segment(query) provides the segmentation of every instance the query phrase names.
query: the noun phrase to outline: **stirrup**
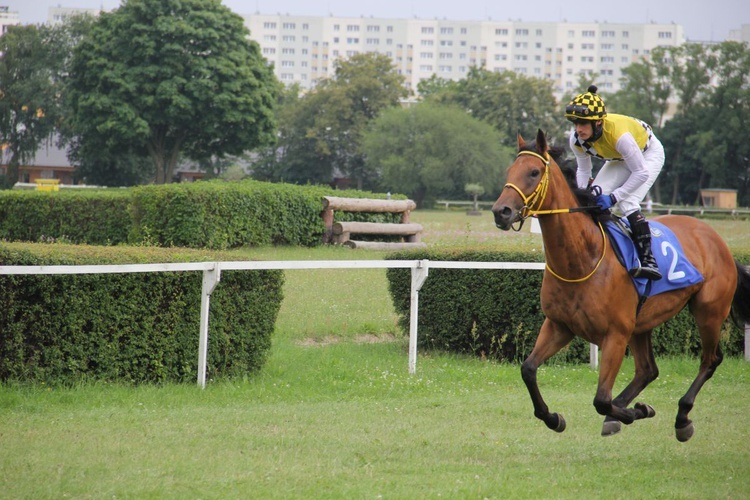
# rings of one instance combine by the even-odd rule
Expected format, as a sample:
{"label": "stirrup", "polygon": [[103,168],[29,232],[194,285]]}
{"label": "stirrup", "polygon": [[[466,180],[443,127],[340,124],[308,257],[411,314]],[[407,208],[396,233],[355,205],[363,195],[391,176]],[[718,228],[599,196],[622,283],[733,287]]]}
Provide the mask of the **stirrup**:
{"label": "stirrup", "polygon": [[629,272],[633,277],[638,278],[645,278],[649,280],[659,280],[662,278],[662,274],[656,268],[648,267],[640,267],[629,270]]}

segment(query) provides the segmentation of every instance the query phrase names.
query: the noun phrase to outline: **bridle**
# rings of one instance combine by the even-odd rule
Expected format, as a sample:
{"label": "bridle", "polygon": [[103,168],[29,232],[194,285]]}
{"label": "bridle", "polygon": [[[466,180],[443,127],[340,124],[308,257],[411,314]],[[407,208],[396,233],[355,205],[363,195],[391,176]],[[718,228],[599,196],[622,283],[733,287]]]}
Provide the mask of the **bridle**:
{"label": "bridle", "polygon": [[[596,207],[574,207],[570,208],[541,210],[539,209],[543,204],[547,195],[549,187],[549,167],[550,161],[549,156],[546,152],[542,155],[532,151],[520,151],[517,156],[517,159],[523,155],[528,155],[536,157],[544,163],[545,167],[541,179],[534,190],[530,195],[526,196],[521,189],[512,183],[506,183],[504,187],[513,189],[521,198],[524,204],[519,213],[520,219],[520,223],[517,229],[511,226],[516,231],[520,231],[524,222],[528,217],[536,215],[542,215],[579,212],[588,210]],[[602,263],[606,253],[607,239],[602,223],[597,220],[603,239],[603,249],[602,254],[594,268],[589,274],[582,278],[574,279],[570,279],[564,278],[553,271],[549,264],[545,264],[546,270],[556,278],[567,283],[577,283],[586,281],[596,272]]]}

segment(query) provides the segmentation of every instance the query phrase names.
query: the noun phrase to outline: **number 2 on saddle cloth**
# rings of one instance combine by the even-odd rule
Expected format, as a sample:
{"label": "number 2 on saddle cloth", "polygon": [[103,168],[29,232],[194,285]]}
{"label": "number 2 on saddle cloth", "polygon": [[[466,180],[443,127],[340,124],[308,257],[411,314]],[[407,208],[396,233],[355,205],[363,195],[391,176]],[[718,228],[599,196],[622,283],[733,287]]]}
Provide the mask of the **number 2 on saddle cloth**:
{"label": "number 2 on saddle cloth", "polygon": [[[665,292],[683,288],[702,282],[704,278],[688,260],[685,255],[681,245],[670,229],[656,221],[649,221],[651,232],[652,251],[663,278],[654,282],[643,278],[631,278],[642,301],[646,298]],[[629,231],[629,224],[627,219],[623,218],[616,221],[606,221],[604,225],[613,247],[621,263],[628,269],[639,267],[637,251],[630,235],[625,231]]]}

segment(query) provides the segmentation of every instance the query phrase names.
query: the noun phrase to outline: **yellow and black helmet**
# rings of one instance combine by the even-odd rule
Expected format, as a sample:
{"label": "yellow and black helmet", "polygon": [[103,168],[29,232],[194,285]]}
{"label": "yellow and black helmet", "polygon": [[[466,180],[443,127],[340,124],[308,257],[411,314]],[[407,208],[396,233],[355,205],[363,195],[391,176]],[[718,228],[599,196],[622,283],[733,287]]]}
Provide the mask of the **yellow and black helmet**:
{"label": "yellow and black helmet", "polygon": [[580,120],[593,121],[603,119],[607,114],[604,102],[597,94],[597,87],[594,85],[588,86],[587,93],[580,94],[573,99],[565,108],[565,117],[569,120],[573,122]]}

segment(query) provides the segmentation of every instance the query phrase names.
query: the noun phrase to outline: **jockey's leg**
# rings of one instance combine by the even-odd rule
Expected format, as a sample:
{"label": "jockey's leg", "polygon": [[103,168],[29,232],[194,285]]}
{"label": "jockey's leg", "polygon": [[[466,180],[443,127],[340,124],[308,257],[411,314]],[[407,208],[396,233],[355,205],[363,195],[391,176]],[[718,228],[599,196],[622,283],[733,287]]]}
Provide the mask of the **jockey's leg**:
{"label": "jockey's leg", "polygon": [[659,270],[651,249],[651,234],[648,222],[639,210],[627,215],[631,228],[634,242],[638,253],[641,266],[638,268],[630,270],[631,275],[635,277],[641,277],[652,280],[660,280],[662,276]]}

